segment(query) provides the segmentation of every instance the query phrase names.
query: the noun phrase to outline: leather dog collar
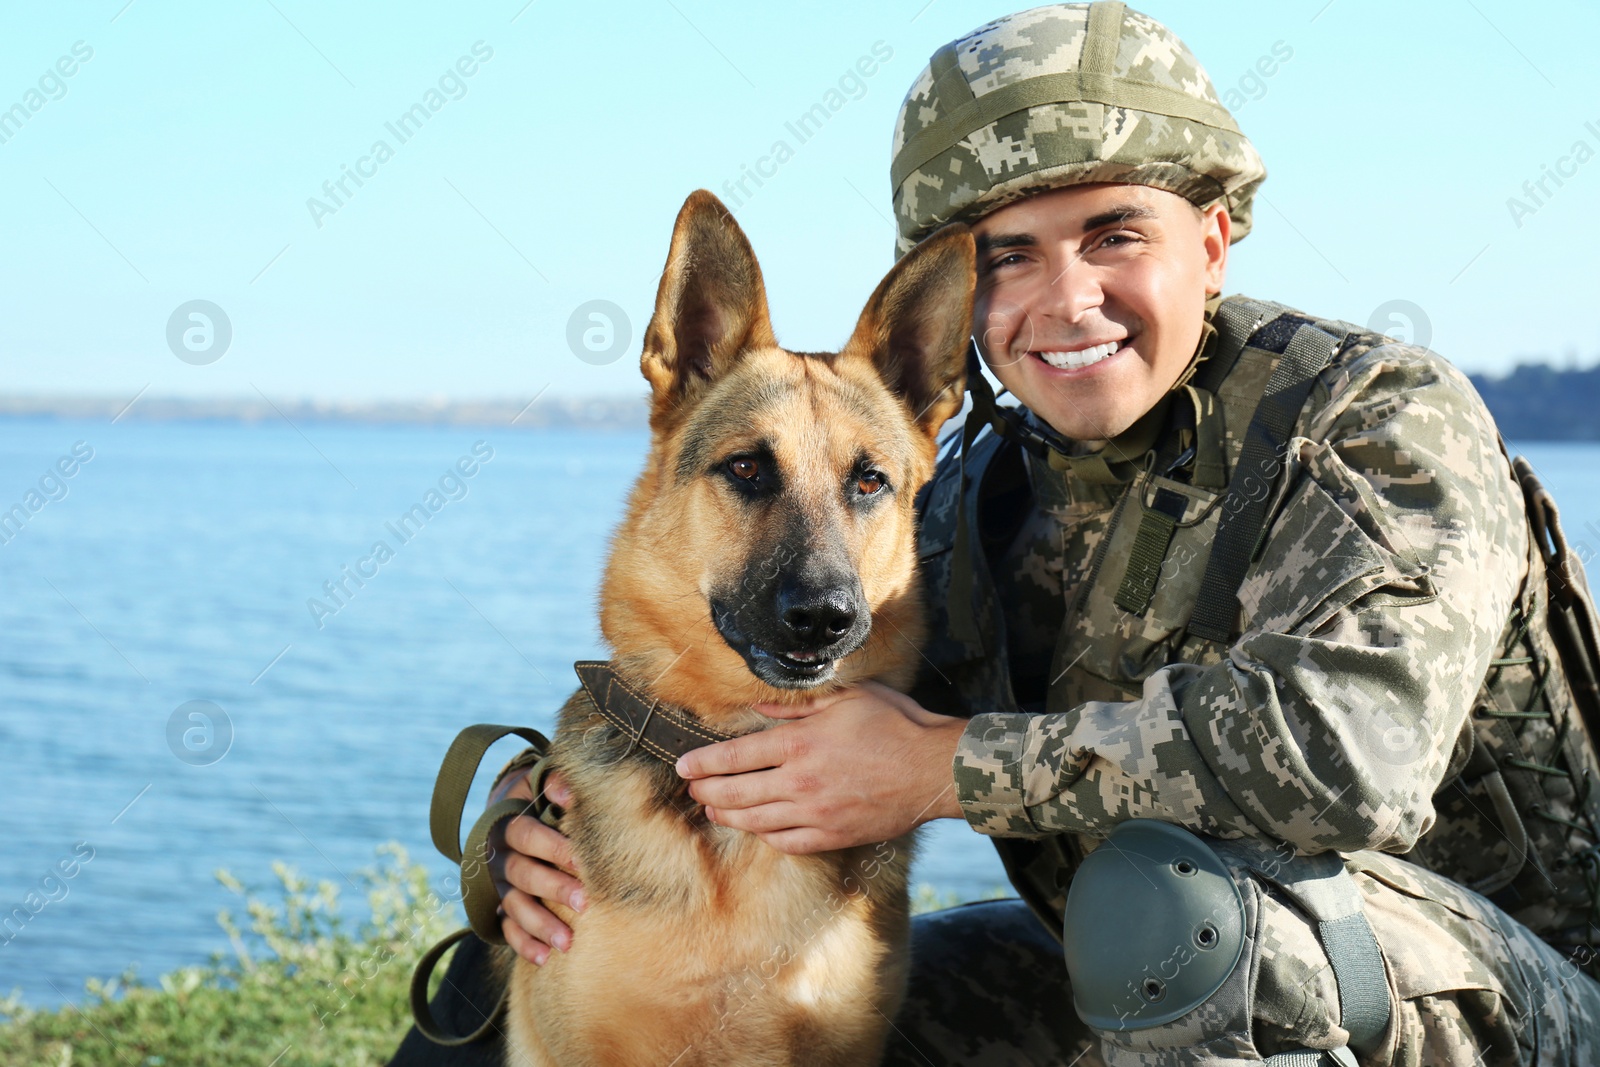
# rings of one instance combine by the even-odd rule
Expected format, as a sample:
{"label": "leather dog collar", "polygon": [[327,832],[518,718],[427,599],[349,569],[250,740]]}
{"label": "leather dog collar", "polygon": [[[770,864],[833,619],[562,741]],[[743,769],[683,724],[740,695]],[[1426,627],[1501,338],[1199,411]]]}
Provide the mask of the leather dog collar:
{"label": "leather dog collar", "polygon": [[675,765],[679,757],[694,749],[729,739],[734,736],[710,729],[684,710],[662,703],[624,681],[607,661],[578,661],[574,666],[583,688],[598,712],[630,738],[630,752],[635,746],[669,765]]}

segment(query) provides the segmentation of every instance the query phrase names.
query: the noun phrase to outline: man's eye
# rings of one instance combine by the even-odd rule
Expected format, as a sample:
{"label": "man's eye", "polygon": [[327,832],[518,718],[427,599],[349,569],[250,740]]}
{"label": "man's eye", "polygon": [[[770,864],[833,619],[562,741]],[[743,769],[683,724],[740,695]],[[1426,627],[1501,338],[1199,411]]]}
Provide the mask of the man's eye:
{"label": "man's eye", "polygon": [[739,456],[728,461],[728,469],[735,477],[748,481],[756,479],[760,473],[760,464],[753,458],[745,456]]}

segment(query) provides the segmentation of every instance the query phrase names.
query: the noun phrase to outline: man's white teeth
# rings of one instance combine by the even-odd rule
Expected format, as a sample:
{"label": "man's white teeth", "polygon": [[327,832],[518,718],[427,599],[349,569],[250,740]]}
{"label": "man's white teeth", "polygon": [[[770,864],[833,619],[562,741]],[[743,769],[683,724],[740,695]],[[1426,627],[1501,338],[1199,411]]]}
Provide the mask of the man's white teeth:
{"label": "man's white teeth", "polygon": [[1110,356],[1120,349],[1122,342],[1115,341],[1076,351],[1043,351],[1038,353],[1041,359],[1053,367],[1066,369],[1084,367],[1098,362]]}

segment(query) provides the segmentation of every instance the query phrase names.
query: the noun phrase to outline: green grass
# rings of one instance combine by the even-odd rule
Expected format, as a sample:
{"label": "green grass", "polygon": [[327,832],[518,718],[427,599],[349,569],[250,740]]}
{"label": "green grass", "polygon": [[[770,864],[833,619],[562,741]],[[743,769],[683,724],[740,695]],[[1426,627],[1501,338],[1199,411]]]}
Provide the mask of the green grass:
{"label": "green grass", "polygon": [[279,882],[274,903],[246,890],[228,871],[218,871],[218,880],[243,898],[249,930],[241,930],[229,910],[217,916],[232,948],[232,959],[218,952],[209,966],[182,968],[147,986],[131,970],[109,981],[88,980],[83,1005],[38,1012],[25,1007],[15,991],[0,1003],[0,1062],[5,1067],[210,1067],[235,1064],[281,1067],[384,1064],[409,1025],[408,989],[412,966],[426,948],[458,925],[459,906],[431,891],[424,867],[411,863],[404,849],[392,843],[379,848],[380,864],[354,876],[364,889],[372,917],[352,930],[340,914],[339,887],[328,880],[312,885],[282,863],[272,865]]}
{"label": "green grass", "polygon": [[[313,885],[283,863],[272,864],[278,883],[268,895],[249,891],[227,871],[217,871],[219,881],[241,897],[249,925],[242,930],[229,910],[217,915],[233,954],[216,953],[210,965],[184,968],[144,985],[132,969],[112,980],[87,980],[82,1004],[53,1011],[30,1010],[13,991],[0,1005],[0,1067],[354,1067],[385,1064],[410,1025],[409,982],[415,962],[430,944],[462,924],[460,906],[431,890],[425,868],[411,862],[404,848],[393,843],[379,847],[379,863],[354,875],[364,889],[371,917],[352,929],[340,913],[340,887],[329,880]],[[953,906],[963,898],[920,884],[912,901],[917,912]],[[1008,895],[995,889],[985,899]]]}

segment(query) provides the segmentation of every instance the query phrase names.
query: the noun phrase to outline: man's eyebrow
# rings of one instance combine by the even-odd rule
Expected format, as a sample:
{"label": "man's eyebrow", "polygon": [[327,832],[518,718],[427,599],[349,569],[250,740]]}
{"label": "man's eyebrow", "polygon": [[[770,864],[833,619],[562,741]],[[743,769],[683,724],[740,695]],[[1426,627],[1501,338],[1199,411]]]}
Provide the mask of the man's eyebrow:
{"label": "man's eyebrow", "polygon": [[1024,233],[1010,233],[1012,234],[978,235],[976,239],[976,251],[980,255],[996,249],[1022,247],[1029,247],[1037,245],[1037,240],[1033,235]]}
{"label": "man's eyebrow", "polygon": [[[1114,207],[1086,219],[1083,224],[1083,232],[1088,233],[1106,226],[1117,225],[1132,221],[1158,220],[1160,216],[1158,212],[1138,204],[1127,204]],[[1026,233],[1003,233],[990,235],[986,234],[976,237],[976,250],[979,255],[998,249],[1036,246],[1039,242],[1034,235]]]}
{"label": "man's eyebrow", "polygon": [[1106,226],[1119,224],[1136,220],[1154,220],[1159,218],[1159,214],[1149,208],[1133,204],[1114,207],[1104,212],[1090,217],[1084,221],[1083,232],[1088,233]]}

